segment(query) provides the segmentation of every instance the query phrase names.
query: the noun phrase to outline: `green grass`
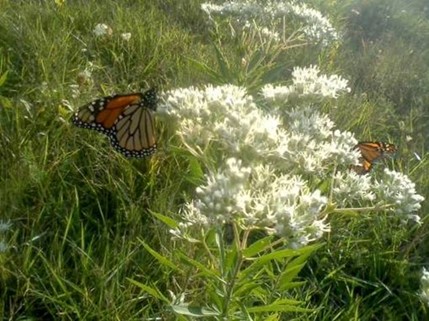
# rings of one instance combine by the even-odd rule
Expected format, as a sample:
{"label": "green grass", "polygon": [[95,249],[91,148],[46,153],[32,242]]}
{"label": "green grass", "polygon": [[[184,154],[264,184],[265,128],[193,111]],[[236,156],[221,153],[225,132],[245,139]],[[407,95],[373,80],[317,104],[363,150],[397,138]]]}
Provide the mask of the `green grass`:
{"label": "green grass", "polygon": [[[177,250],[178,245],[170,239],[167,227],[153,216],[153,212],[177,218],[180,206],[192,197],[203,171],[197,159],[179,148],[168,124],[159,119],[160,149],[151,159],[129,160],[116,153],[102,135],[77,129],[69,122],[73,111],[93,98],[114,92],[126,92],[154,86],[164,90],[178,87],[201,86],[209,82],[245,84],[254,89],[268,81],[285,81],[289,78],[278,69],[317,62],[317,54],[304,47],[261,60],[265,65],[243,73],[238,66],[243,51],[255,59],[263,54],[249,44],[242,49],[233,40],[221,48],[221,59],[212,42],[208,26],[197,1],[104,1],[102,6],[96,1],[69,1],[57,6],[54,1],[18,1],[0,0],[0,77],[6,75],[0,87],[0,219],[12,222],[11,230],[0,235],[10,246],[9,251],[0,254],[0,316],[5,320],[145,320],[156,317],[166,320],[186,320],[175,316],[164,304],[129,280],[156,287],[168,298],[168,290],[179,293],[186,288],[194,301],[206,299],[199,283],[192,278],[194,271],[190,269],[176,275],[161,265],[143,246],[142,241],[166,257]],[[401,8],[395,7],[384,34],[374,34],[376,27],[366,31],[354,27],[365,23],[349,19],[340,21],[349,32],[359,30],[361,34],[347,37],[344,46],[320,53],[319,60],[322,69],[339,73],[351,79],[352,93],[326,109],[339,128],[351,130],[364,140],[372,139],[391,141],[400,146],[400,155],[391,166],[411,176],[421,195],[429,197],[427,138],[429,68],[427,57],[429,44],[409,36],[427,34],[428,17],[419,16],[418,23],[411,21],[418,8],[407,16],[399,15]],[[316,310],[309,314],[296,314],[296,320],[423,320],[429,316],[417,297],[420,270],[427,262],[427,204],[422,204],[422,227],[401,227],[388,216],[331,217],[333,232],[325,237],[326,246],[316,251],[300,275],[306,286],[291,291],[292,298],[306,302],[307,307]],[[78,96],[74,91],[80,73],[88,67],[89,62],[93,63],[93,81],[80,86]],[[103,39],[95,38],[92,31],[97,23],[107,23],[113,30],[112,37]],[[366,35],[376,43],[367,50],[359,47]],[[178,249],[191,257],[197,250],[191,245]],[[123,41],[119,35],[125,32],[132,32],[130,42]],[[349,9],[346,5],[335,17],[345,16]],[[422,157],[422,161],[415,160],[414,151]],[[216,73],[207,73],[208,65]],[[376,56],[381,48],[385,55]]]}

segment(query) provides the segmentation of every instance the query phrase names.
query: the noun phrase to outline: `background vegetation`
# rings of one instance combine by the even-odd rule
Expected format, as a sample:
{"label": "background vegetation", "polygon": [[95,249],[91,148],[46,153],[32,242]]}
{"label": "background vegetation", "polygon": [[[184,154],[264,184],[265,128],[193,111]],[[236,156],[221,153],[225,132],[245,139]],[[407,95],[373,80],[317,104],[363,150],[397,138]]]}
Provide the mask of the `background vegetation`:
{"label": "background vegetation", "polygon": [[[198,288],[200,284],[189,284],[189,275],[172,278],[142,245],[142,239],[158,252],[175,250],[167,228],[152,216],[152,212],[174,217],[185,200],[191,198],[201,174],[188,154],[170,147],[175,139],[166,122],[158,121],[160,150],[149,160],[128,160],[112,150],[104,136],[74,128],[69,121],[73,111],[93,98],[114,92],[125,92],[156,85],[161,90],[214,83],[261,84],[267,79],[241,74],[232,68],[225,79],[210,30],[197,0],[131,1],[46,1],[20,1],[0,0],[0,220],[11,223],[10,229],[0,235],[10,248],[0,254],[0,314],[4,320],[147,320],[158,316],[161,320],[175,320],[174,316],[163,304],[129,281],[133,279],[145,284],[155,284],[167,294],[183,288]],[[408,174],[417,185],[418,192],[428,198],[429,186],[427,153],[429,90],[429,9],[427,1],[358,0],[313,2],[343,33],[343,44],[325,50],[302,47],[287,51],[276,61],[286,72],[270,72],[270,81],[287,81],[292,67],[316,64],[327,73],[337,73],[349,79],[352,93],[333,106],[324,107],[340,129],[353,131],[359,139],[389,141],[399,146],[400,154],[392,165],[397,170]],[[285,316],[285,319],[314,320],[423,320],[428,318],[426,309],[417,297],[421,268],[427,265],[427,204],[422,204],[423,225],[398,228],[398,223],[385,216],[331,217],[333,232],[326,236],[326,245],[316,252],[299,276],[307,283],[292,294],[307,303],[314,313]],[[234,67],[241,49],[232,41],[221,48],[225,59]],[[102,39],[94,36],[93,29],[100,22],[112,27],[112,37]],[[91,69],[92,81],[82,81],[82,72]],[[202,67],[202,63],[219,71],[215,76]],[[123,40],[120,35],[128,32],[132,33],[130,41]],[[181,249],[192,257],[194,249]]]}

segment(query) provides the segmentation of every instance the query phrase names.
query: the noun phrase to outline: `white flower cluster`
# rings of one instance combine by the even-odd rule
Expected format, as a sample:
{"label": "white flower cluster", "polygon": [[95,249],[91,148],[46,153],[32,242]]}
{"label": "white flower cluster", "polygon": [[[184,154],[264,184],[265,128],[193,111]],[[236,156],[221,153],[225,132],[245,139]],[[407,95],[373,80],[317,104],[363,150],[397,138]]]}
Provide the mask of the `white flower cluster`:
{"label": "white flower cluster", "polygon": [[277,1],[270,1],[264,2],[252,0],[244,0],[240,1],[227,1],[220,5],[209,3],[202,3],[201,8],[213,21],[213,16],[232,17],[236,21],[242,24],[242,28],[247,28],[252,27],[257,30],[264,30],[263,34],[270,37],[277,42],[280,39],[279,34],[276,30],[286,16],[294,18],[300,21],[301,26],[301,30],[311,41],[321,42],[324,46],[335,40],[339,39],[339,35],[333,27],[329,20],[318,11],[309,7],[304,4],[297,4],[293,2]]}
{"label": "white flower cluster", "polygon": [[419,295],[422,301],[424,301],[425,304],[429,306],[429,271],[424,268],[423,268],[422,272],[422,276],[420,282],[420,293]]}
{"label": "white flower cluster", "polygon": [[[0,220],[0,235],[7,232],[10,228],[11,227],[11,223]],[[3,253],[7,251],[9,247],[4,240],[0,238],[0,253]]]}
{"label": "white flower cluster", "polygon": [[246,20],[252,17],[262,16],[266,13],[263,7],[254,1],[228,1],[220,5],[209,3],[205,3],[201,4],[201,9],[205,12],[211,17],[211,15],[233,16],[237,18],[242,18]]}
{"label": "white flower cluster", "polygon": [[[197,198],[186,205],[182,214],[184,221],[180,226],[179,231],[196,224],[206,226],[216,225],[233,222],[237,222],[244,229],[261,228],[270,233],[274,233],[289,240],[291,246],[296,247],[308,244],[310,241],[320,238],[324,232],[330,229],[324,220],[319,218],[321,210],[327,205],[327,198],[321,195],[319,190],[312,192],[305,181],[298,176],[284,174],[276,175],[274,169],[269,166],[260,165],[252,168],[243,166],[241,161],[234,158],[228,158],[225,167],[213,173],[207,175],[206,183],[196,190]],[[180,232],[172,231],[176,236],[180,236]]]}
{"label": "white flower cluster", "polygon": [[[93,31],[94,35],[99,38],[107,38],[112,36],[113,34],[113,29],[108,25],[104,23],[99,23],[94,27]],[[120,34],[121,39],[125,41],[126,42],[130,40],[132,35],[131,33],[127,32],[128,33],[124,33]]]}
{"label": "white flower cluster", "polygon": [[302,18],[307,24],[304,28],[303,31],[309,38],[321,41],[323,45],[328,45],[330,41],[339,40],[339,35],[333,27],[329,20],[325,17],[318,11],[314,9],[310,8],[305,4],[290,4],[291,11],[297,16]]}
{"label": "white flower cluster", "polygon": [[285,126],[287,126],[287,134],[281,138],[278,142],[276,155],[278,158],[276,165],[280,168],[299,173],[313,174],[321,176],[330,175],[329,168],[332,169],[334,164],[340,164],[345,165],[356,164],[359,156],[357,153],[352,151],[352,147],[356,145],[357,141],[350,132],[344,132],[334,129],[332,121],[327,116],[315,111],[310,107],[294,108],[291,112],[286,112],[284,119]]}
{"label": "white flower cluster", "polygon": [[319,75],[320,71],[317,66],[312,66],[308,67],[294,67],[292,74],[292,85],[288,86],[274,86],[270,84],[266,85],[262,88],[262,94],[266,99],[276,103],[283,104],[288,101],[292,101],[304,97],[308,99],[336,98],[340,95],[351,90],[348,86],[348,81],[337,75],[328,76],[323,74]]}
{"label": "white flower cluster", "polygon": [[253,97],[246,95],[246,91],[240,87],[229,85],[217,87],[207,86],[203,91],[193,88],[172,90],[165,99],[165,103],[159,105],[158,112],[165,113],[179,121],[179,128],[178,132],[186,146],[198,146],[200,150],[205,150],[209,144],[217,144],[218,149],[227,150],[229,155],[245,155],[250,159],[261,157],[274,153],[278,142],[280,127],[280,121],[279,117],[262,112],[253,101]]}
{"label": "white flower cluster", "polygon": [[100,23],[96,25],[93,30],[94,35],[98,37],[102,37],[111,36],[113,32],[112,28],[106,24],[102,23]]}
{"label": "white flower cluster", "polygon": [[393,209],[397,215],[399,215],[404,221],[413,220],[418,223],[420,223],[420,217],[414,213],[421,208],[420,204],[424,199],[424,197],[416,193],[415,184],[405,175],[399,172],[389,170],[388,168],[384,168],[384,172],[383,181],[379,180],[374,183],[374,191],[378,197],[388,204],[392,204]]}
{"label": "white flower cluster", "polygon": [[158,111],[176,119],[179,125],[178,133],[185,145],[190,149],[194,149],[194,154],[207,149],[210,144],[230,156],[235,156],[253,163],[268,158],[279,168],[299,174],[306,173],[314,173],[327,174],[326,169],[335,164],[357,164],[358,154],[350,151],[357,142],[351,133],[335,130],[333,122],[325,115],[321,114],[309,107],[297,108],[289,112],[285,112],[278,108],[273,108],[270,113],[263,112],[256,104],[252,96],[247,95],[244,89],[236,86],[227,85],[218,87],[207,86],[203,91],[193,88],[173,90],[165,98],[165,103],[160,104]]}
{"label": "white flower cluster", "polygon": [[[264,94],[257,100],[240,87],[228,85],[218,87],[208,86],[202,89],[191,88],[173,90],[162,95],[158,111],[170,118],[169,123],[176,127],[176,131],[184,146],[195,155],[207,159],[207,151],[216,152],[214,159],[224,159],[218,165],[218,170],[210,171],[205,175],[205,182],[196,191],[196,198],[185,206],[182,213],[183,223],[173,233],[177,236],[185,236],[188,227],[196,226],[213,226],[233,221],[247,229],[260,228],[289,239],[290,245],[298,247],[318,238],[330,228],[324,220],[327,204],[345,208],[356,205],[369,207],[374,204],[380,208],[392,210],[405,221],[410,220],[419,221],[419,217],[415,214],[424,198],[416,193],[414,184],[404,175],[387,169],[378,181],[368,175],[358,175],[348,168],[358,164],[360,154],[352,148],[358,143],[352,134],[335,129],[334,124],[327,116],[309,106],[287,110],[287,98],[282,103],[277,99],[267,98]],[[324,184],[323,193],[314,182],[329,182],[329,188]]]}
{"label": "white flower cluster", "polygon": [[371,180],[371,176],[367,175],[359,175],[352,171],[344,172],[345,171],[340,171],[335,174],[334,180],[333,191],[334,202],[340,207],[345,208],[350,205],[357,201],[363,202],[366,201],[374,201],[376,197],[375,193],[372,191],[373,187]]}

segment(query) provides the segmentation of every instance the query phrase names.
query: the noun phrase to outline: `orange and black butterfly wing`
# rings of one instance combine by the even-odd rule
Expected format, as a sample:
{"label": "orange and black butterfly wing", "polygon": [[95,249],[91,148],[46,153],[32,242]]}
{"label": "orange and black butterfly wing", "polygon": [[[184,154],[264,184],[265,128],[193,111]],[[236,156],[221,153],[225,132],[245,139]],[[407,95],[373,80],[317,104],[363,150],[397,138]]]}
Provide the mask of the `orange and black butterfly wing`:
{"label": "orange and black butterfly wing", "polygon": [[78,127],[99,131],[108,135],[111,133],[113,127],[119,116],[128,105],[137,104],[141,101],[141,96],[140,92],[135,94],[125,95],[116,95],[104,97],[96,100],[80,108],[75,114],[72,119],[72,122]]}
{"label": "orange and black butterfly wing", "polygon": [[157,98],[155,89],[151,89],[143,93],[136,93],[125,95],[117,95],[105,97],[94,101],[82,107],[73,117],[72,122],[78,127],[90,129],[102,132],[108,136],[113,147],[127,157],[143,157],[148,156],[154,153],[156,149],[156,144],[154,124],[152,111],[156,110],[157,102]]}
{"label": "orange and black butterfly wing", "polygon": [[361,174],[365,174],[369,172],[372,168],[374,163],[386,156],[389,156],[393,154],[397,151],[396,147],[392,144],[381,142],[359,142],[355,147],[355,149],[359,150],[362,156],[359,158],[361,164],[357,166],[352,166],[352,168],[356,173]]}
{"label": "orange and black butterfly wing", "polygon": [[363,157],[368,161],[372,163],[377,161],[382,158],[391,156],[398,151],[394,145],[389,143],[381,142],[361,142],[357,145]]}
{"label": "orange and black butterfly wing", "polygon": [[138,158],[150,156],[156,151],[156,139],[154,121],[152,112],[156,109],[157,99],[155,90],[151,89],[143,94],[139,103],[127,106],[119,116],[117,121],[115,123],[109,136],[113,147],[127,157],[138,157]]}
{"label": "orange and black butterfly wing", "polygon": [[357,146],[361,153],[363,158],[367,161],[371,163],[377,160],[383,156],[383,150],[379,142],[362,142],[357,145]]}
{"label": "orange and black butterfly wing", "polygon": [[351,169],[357,173],[358,175],[362,175],[367,173],[371,171],[372,167],[372,163],[361,157],[359,160],[360,161],[360,165],[355,165],[351,166]]}

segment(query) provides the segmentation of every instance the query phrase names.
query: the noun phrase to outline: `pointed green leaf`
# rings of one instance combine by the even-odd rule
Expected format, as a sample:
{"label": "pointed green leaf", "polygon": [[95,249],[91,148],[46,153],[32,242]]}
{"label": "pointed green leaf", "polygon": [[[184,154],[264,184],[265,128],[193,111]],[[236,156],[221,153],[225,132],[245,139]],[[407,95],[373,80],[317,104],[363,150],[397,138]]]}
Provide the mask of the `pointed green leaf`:
{"label": "pointed green leaf", "polygon": [[306,254],[310,254],[317,249],[321,247],[321,245],[311,245],[313,246],[309,246],[298,249],[288,249],[278,250],[263,256],[257,259],[255,263],[260,265],[268,262],[275,259],[282,259],[284,258],[298,256]]}
{"label": "pointed green leaf", "polygon": [[271,304],[270,304],[263,306],[257,306],[248,308],[247,311],[251,313],[270,312],[311,312],[314,310],[300,307],[296,306],[303,303],[300,301],[289,299],[281,299]]}
{"label": "pointed green leaf", "polygon": [[289,266],[289,263],[286,268],[282,273],[279,279],[280,289],[282,289],[290,282],[295,278],[296,278],[298,274],[305,265],[307,263],[302,263],[298,265]]}
{"label": "pointed green leaf", "polygon": [[278,260],[290,257],[304,255],[308,256],[323,245],[318,244],[317,245],[313,245],[301,248],[296,250],[290,249],[276,250],[273,252],[262,256],[256,259],[256,260],[238,275],[240,279],[247,278],[251,274],[260,269],[260,267],[264,265],[268,262],[272,260]]}
{"label": "pointed green leaf", "polygon": [[252,244],[243,251],[243,256],[247,258],[250,258],[262,251],[267,249],[271,243],[272,239],[273,241],[274,236],[271,235],[259,240]]}
{"label": "pointed green leaf", "polygon": [[193,157],[189,157],[188,162],[189,160],[189,175],[187,175],[186,179],[190,182],[196,184],[200,184],[201,180],[204,176],[204,172],[201,166],[201,165],[197,159]]}
{"label": "pointed green leaf", "polygon": [[221,276],[217,274],[218,270],[212,270],[207,267],[203,264],[195,260],[190,258],[183,253],[179,252],[177,254],[180,259],[181,259],[190,265],[198,269],[202,272],[203,275],[210,277],[212,277],[222,282],[224,281],[219,277]]}
{"label": "pointed green leaf", "polygon": [[176,228],[177,228],[178,224],[175,220],[170,217],[163,215],[159,213],[156,213],[152,211],[149,212],[156,217],[159,220],[164,223],[169,227],[173,229]]}
{"label": "pointed green leaf", "polygon": [[180,270],[177,266],[177,265],[172,262],[168,259],[157,252],[151,248],[142,240],[140,238],[139,240],[147,251],[163,265],[172,269],[173,270]]}
{"label": "pointed green leaf", "polygon": [[289,289],[301,287],[307,283],[304,281],[300,281],[298,282],[289,282],[281,285],[279,288],[280,291],[285,291]]}
{"label": "pointed green leaf", "polygon": [[289,305],[274,304],[270,305],[257,307],[254,307],[248,308],[248,312],[252,313],[271,312],[312,312],[315,310],[295,306]]}
{"label": "pointed green leaf", "polygon": [[229,66],[227,60],[222,52],[218,46],[214,43],[213,44],[217,59],[218,64],[221,72],[221,76],[226,80],[231,80],[231,75]]}
{"label": "pointed green leaf", "polygon": [[220,315],[217,311],[210,309],[198,306],[178,305],[171,305],[171,307],[175,313],[182,315],[186,315],[196,317],[198,317],[219,316]]}
{"label": "pointed green leaf", "polygon": [[6,82],[8,74],[8,71],[4,72],[0,77],[0,87]]}
{"label": "pointed green leaf", "polygon": [[234,290],[234,295],[235,297],[239,297],[244,294],[244,295],[248,295],[249,294],[255,289],[261,286],[261,284],[256,280],[246,280],[246,282],[240,282],[242,283],[241,285],[237,285],[235,292]]}
{"label": "pointed green leaf", "polygon": [[151,287],[135,280],[128,278],[127,279],[128,281],[140,288],[152,296],[167,303],[170,303],[168,299],[156,288]]}

